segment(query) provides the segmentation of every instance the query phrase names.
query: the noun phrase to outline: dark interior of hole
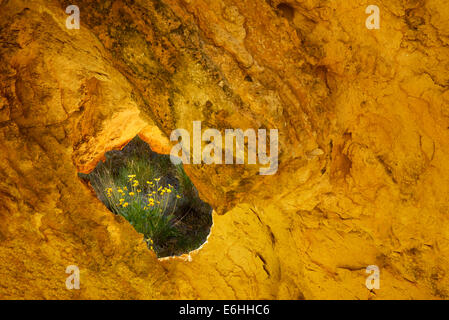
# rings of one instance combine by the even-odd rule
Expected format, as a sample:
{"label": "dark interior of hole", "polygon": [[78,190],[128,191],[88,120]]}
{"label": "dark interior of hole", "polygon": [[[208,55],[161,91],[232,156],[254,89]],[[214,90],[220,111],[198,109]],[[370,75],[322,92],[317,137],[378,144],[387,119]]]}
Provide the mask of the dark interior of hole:
{"label": "dark interior of hole", "polygon": [[88,184],[95,192],[97,196],[111,212],[121,215],[132,224],[137,231],[143,234],[149,248],[155,251],[158,257],[163,257],[183,254],[198,248],[205,242],[209,234],[212,223],[212,208],[198,197],[198,192],[184,171],[182,165],[173,165],[168,155],[163,155],[153,152],[148,144],[137,136],[121,150],[115,150],[106,153],[104,162],[100,161],[90,174],[79,174],[80,178]]}
{"label": "dark interior of hole", "polygon": [[277,7],[278,10],[281,15],[288,20],[291,21],[294,19],[294,15],[295,11],[293,7],[290,5],[286,3],[280,3]]}

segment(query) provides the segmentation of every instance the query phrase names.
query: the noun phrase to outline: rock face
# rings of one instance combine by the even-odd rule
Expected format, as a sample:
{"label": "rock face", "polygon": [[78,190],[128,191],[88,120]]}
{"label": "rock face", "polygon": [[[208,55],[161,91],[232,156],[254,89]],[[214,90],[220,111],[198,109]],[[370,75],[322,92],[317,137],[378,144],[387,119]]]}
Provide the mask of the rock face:
{"label": "rock face", "polygon": [[[77,1],[81,14],[81,29],[66,29],[68,0],[14,0],[0,3],[0,298],[101,299],[181,299],[185,298],[306,299],[449,298],[449,0],[377,0],[380,11],[380,30],[370,30],[365,26],[367,1],[287,0],[167,0]],[[279,170],[274,176],[260,176],[255,165],[190,165],[185,167],[203,198],[215,208],[214,224],[207,244],[187,257],[158,260],[146,247],[141,238],[127,222],[109,212],[77,178],[77,172],[89,172],[108,150],[121,147],[138,134],[157,152],[170,152],[169,135],[176,127],[191,130],[193,120],[201,120],[204,128],[271,128],[279,130]],[[380,289],[370,291],[365,287],[366,266],[377,265],[380,271]],[[66,269],[70,264],[80,267],[80,290],[66,290]]]}

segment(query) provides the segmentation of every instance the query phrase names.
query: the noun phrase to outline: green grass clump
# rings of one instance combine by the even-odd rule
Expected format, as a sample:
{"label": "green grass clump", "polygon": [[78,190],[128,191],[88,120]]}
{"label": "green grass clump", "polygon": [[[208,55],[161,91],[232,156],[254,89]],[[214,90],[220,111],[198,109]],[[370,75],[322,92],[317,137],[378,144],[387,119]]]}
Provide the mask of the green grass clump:
{"label": "green grass clump", "polygon": [[[147,180],[143,185],[140,181],[136,179],[137,174],[127,175],[128,179],[127,183],[118,186],[114,185],[105,189],[108,206],[114,209],[113,211],[122,216],[140,233],[144,235],[146,241],[151,244],[156,243],[162,243],[169,238],[177,235],[178,233],[175,227],[176,220],[174,214],[176,207],[178,201],[181,197],[171,185],[165,186],[159,184],[160,178],[156,178],[152,180]],[[153,250],[153,245],[149,247]]]}

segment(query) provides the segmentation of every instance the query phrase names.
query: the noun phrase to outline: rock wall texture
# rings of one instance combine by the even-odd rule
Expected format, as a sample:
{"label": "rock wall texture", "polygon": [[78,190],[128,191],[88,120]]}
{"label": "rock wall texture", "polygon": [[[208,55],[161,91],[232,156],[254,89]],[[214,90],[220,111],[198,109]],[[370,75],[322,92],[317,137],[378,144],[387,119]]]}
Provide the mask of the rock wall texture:
{"label": "rock wall texture", "polygon": [[[0,298],[53,299],[384,299],[449,299],[449,0],[377,0],[373,1],[301,0],[161,0],[76,1],[81,11],[81,29],[67,30],[65,9],[72,1],[58,0],[1,0],[0,6]],[[275,128],[279,130],[279,170],[275,176],[259,176],[257,166],[193,165],[185,167],[203,198],[215,208],[214,223],[208,243],[188,257],[159,260],[146,247],[141,237],[125,220],[110,213],[77,177],[77,172],[89,172],[108,150],[121,147],[138,133],[158,152],[169,152],[169,133],[176,128],[191,129],[193,120],[202,120],[204,128]],[[66,290],[66,266],[77,265],[81,272],[81,290]],[[381,288],[369,291],[365,286],[367,265],[379,265]],[[380,7],[380,30],[367,30],[365,8],[372,4]]]}

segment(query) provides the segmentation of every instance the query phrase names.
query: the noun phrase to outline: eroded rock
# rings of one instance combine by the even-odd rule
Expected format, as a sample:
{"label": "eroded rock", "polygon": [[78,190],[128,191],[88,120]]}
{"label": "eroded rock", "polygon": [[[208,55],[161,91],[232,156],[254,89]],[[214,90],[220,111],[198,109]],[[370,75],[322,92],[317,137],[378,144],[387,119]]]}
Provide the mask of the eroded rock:
{"label": "eroded rock", "polygon": [[[65,26],[67,1],[13,1],[0,4],[0,282],[2,298],[247,298],[359,298],[448,298],[448,239],[449,93],[448,3],[439,1],[378,1],[382,18],[380,30],[365,29],[365,6],[349,2],[295,1],[247,1],[77,1],[81,11],[81,30],[68,30]],[[275,128],[279,130],[279,169],[275,176],[260,176],[254,166],[187,166],[187,170],[203,198],[216,209],[211,235],[202,249],[186,257],[157,260],[131,226],[109,212],[77,178],[77,172],[89,172],[108,150],[119,148],[138,134],[158,152],[170,152],[168,137],[176,127],[190,130],[193,120],[212,128]],[[367,265],[378,265],[381,271],[381,289],[371,293],[365,286]],[[81,290],[66,290],[65,283],[67,265],[77,265],[81,272]]]}

